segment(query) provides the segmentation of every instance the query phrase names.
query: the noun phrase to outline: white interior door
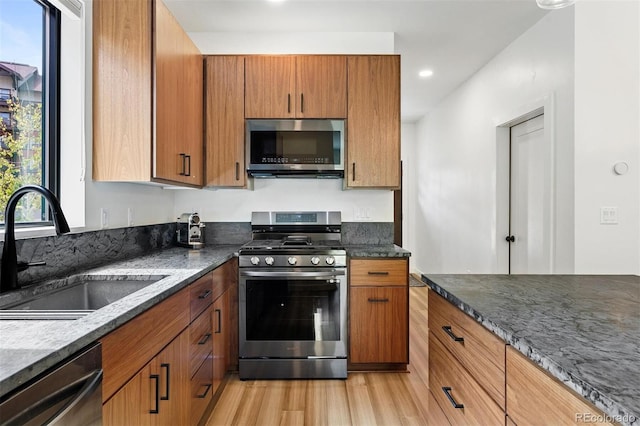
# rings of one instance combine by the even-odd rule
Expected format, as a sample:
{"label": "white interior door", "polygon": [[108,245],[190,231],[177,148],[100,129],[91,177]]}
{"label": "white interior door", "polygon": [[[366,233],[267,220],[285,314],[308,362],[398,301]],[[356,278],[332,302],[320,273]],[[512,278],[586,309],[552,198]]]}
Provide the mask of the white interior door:
{"label": "white interior door", "polygon": [[508,239],[510,243],[510,274],[547,274],[552,272],[551,203],[551,172],[549,148],[544,137],[544,114],[517,125],[511,127],[510,154],[510,230]]}

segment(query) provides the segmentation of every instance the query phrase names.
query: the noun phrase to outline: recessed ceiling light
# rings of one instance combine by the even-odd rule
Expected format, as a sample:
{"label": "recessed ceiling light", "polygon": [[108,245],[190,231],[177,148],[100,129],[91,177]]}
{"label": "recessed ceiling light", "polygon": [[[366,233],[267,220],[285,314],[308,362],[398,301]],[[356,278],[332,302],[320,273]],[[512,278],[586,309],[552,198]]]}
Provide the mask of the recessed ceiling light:
{"label": "recessed ceiling light", "polygon": [[575,0],[536,0],[539,7],[543,9],[550,9],[550,10],[563,8],[571,5],[575,3]]}
{"label": "recessed ceiling light", "polygon": [[433,75],[433,71],[429,69],[427,69],[419,72],[419,76],[425,78],[430,77]]}

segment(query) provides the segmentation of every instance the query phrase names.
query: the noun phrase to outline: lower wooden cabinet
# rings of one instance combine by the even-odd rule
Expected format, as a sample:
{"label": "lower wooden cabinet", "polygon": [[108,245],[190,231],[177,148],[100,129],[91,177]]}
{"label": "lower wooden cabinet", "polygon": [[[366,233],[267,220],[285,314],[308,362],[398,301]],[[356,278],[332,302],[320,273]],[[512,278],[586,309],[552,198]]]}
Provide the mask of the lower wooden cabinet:
{"label": "lower wooden cabinet", "polygon": [[188,390],[189,386],[188,357],[188,334],[185,330],[154,358],[103,406],[103,425],[123,425],[127,424],[146,425],[180,425],[188,423],[189,413]]}
{"label": "lower wooden cabinet", "polygon": [[506,378],[507,412],[508,416],[512,422],[520,426],[525,425],[570,424],[612,424],[604,421],[607,417],[591,404],[534,364],[523,355],[512,347],[508,347],[506,358]]}
{"label": "lower wooden cabinet", "polygon": [[349,269],[349,368],[353,370],[361,369],[404,369],[409,362],[408,343],[408,260],[404,258],[393,258],[391,259],[351,259]]}
{"label": "lower wooden cabinet", "polygon": [[232,259],[179,292],[128,322],[101,339],[103,347],[103,367],[105,380],[103,384],[103,425],[196,425],[206,414],[215,393],[219,388],[227,371],[237,365],[237,344],[232,344],[233,339],[237,339],[237,296],[237,259]]}
{"label": "lower wooden cabinet", "polygon": [[430,330],[429,337],[429,389],[451,425],[505,425],[505,414],[503,409],[496,404],[485,390],[444,346],[436,336]]}

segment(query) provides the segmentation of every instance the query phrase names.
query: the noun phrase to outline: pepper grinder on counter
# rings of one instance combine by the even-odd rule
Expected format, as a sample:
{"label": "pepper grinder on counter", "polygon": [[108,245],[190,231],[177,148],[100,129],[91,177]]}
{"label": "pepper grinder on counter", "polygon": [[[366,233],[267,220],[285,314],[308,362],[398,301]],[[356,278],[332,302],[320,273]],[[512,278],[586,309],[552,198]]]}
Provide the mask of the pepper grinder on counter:
{"label": "pepper grinder on counter", "polygon": [[201,223],[198,213],[184,213],[178,218],[176,234],[177,234],[177,245],[194,249],[199,249],[204,247],[204,230],[205,224]]}

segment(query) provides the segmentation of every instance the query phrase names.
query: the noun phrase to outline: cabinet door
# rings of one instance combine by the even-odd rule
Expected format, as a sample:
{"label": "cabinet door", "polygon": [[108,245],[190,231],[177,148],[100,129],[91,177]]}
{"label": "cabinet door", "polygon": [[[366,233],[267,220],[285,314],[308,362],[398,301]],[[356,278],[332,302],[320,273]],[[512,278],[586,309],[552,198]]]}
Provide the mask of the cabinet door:
{"label": "cabinet door", "polygon": [[117,1],[100,0],[93,2],[93,178],[97,181],[148,181],[151,175],[152,105],[152,65],[151,36],[152,31],[151,12],[151,3],[145,0]]}
{"label": "cabinet door", "polygon": [[159,402],[155,400],[155,385],[160,377],[152,376],[150,364],[148,364],[128,382],[109,400],[103,406],[103,424],[106,426],[116,426],[128,424],[146,426],[151,424],[151,412],[157,410]]}
{"label": "cabinet door", "polygon": [[351,188],[400,188],[400,56],[353,56],[348,58],[348,117],[347,130],[348,140],[345,185]]}
{"label": "cabinet door", "polygon": [[238,56],[208,56],[206,60],[206,94],[205,98],[206,106],[206,186],[239,187],[244,187],[246,183],[244,148],[245,141],[244,124],[244,57]]}
{"label": "cabinet door", "polygon": [[156,24],[155,39],[155,112],[155,133],[153,177],[157,179],[176,181],[199,186],[203,184],[203,177],[202,100],[203,87],[202,56],[161,0],[155,0],[155,20]]}
{"label": "cabinet door", "polygon": [[346,56],[320,56],[311,55],[297,57],[296,66],[296,118],[346,118],[347,88],[347,75]]}
{"label": "cabinet door", "polygon": [[154,425],[179,425],[188,423],[190,417],[189,408],[190,391],[189,362],[189,333],[186,329],[156,356],[152,365],[152,374],[158,375],[159,412],[151,417]]}
{"label": "cabinet door", "polygon": [[294,118],[296,109],[295,82],[295,56],[254,56],[245,58],[245,118]]}
{"label": "cabinet door", "polygon": [[349,337],[350,353],[350,362],[355,364],[360,363],[408,363],[408,288],[404,287],[350,287],[350,333]]}

